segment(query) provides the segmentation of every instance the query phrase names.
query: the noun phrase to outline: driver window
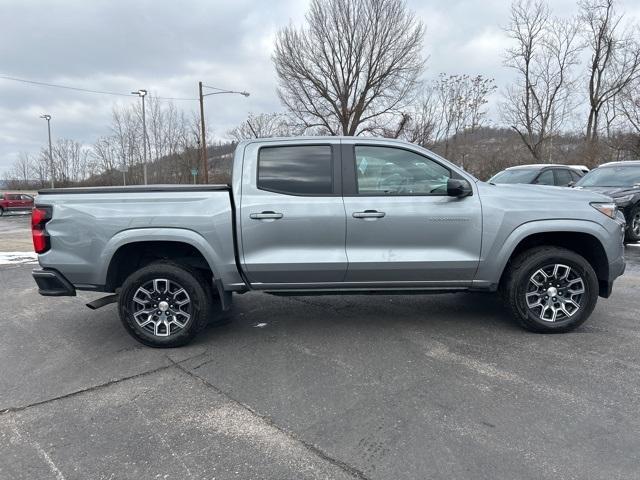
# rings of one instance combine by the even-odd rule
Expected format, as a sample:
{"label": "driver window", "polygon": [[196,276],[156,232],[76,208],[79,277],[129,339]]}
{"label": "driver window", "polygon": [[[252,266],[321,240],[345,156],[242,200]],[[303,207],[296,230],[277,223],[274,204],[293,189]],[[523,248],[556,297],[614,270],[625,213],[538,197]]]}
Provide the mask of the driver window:
{"label": "driver window", "polygon": [[545,185],[551,185],[551,186],[555,185],[554,177],[553,172],[552,170],[546,170],[540,174],[534,183],[536,184]]}
{"label": "driver window", "polygon": [[355,151],[357,186],[358,193],[362,195],[372,194],[377,195],[447,195],[447,182],[451,175],[449,170],[435,161],[421,155],[399,148],[375,146],[356,146]]}

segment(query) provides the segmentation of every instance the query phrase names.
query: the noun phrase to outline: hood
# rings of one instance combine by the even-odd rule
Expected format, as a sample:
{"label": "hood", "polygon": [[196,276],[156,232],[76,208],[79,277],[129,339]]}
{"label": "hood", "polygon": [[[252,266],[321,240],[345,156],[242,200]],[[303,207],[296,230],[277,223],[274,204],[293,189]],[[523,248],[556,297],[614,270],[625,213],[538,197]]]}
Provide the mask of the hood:
{"label": "hood", "polygon": [[631,194],[640,194],[640,187],[614,187],[610,186],[606,187],[580,187],[575,187],[575,190],[581,190],[595,192],[614,198]]}
{"label": "hood", "polygon": [[574,200],[581,200],[587,202],[611,202],[611,197],[600,192],[585,189],[526,184],[498,184],[494,185],[482,182],[481,183],[492,189],[497,193],[504,196],[505,199],[512,198],[528,198],[534,200],[541,199],[546,199],[551,201]]}

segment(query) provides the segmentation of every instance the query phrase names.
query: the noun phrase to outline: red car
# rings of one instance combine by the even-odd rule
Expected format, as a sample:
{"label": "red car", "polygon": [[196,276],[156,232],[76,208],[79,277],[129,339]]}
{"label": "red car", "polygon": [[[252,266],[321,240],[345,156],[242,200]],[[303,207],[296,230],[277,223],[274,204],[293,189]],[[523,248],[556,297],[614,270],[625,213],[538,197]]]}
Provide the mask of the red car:
{"label": "red car", "polygon": [[29,195],[17,193],[0,193],[0,216],[8,212],[21,211],[29,211],[33,208],[34,198]]}

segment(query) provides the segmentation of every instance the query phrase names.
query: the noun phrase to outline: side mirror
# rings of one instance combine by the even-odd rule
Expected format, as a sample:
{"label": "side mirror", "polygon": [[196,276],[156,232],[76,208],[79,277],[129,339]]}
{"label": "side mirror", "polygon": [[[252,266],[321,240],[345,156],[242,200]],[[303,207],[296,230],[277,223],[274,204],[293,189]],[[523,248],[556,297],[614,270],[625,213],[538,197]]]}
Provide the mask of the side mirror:
{"label": "side mirror", "polygon": [[575,181],[571,181],[567,186],[573,188],[576,182]]}
{"label": "side mirror", "polygon": [[467,180],[463,179],[459,179],[449,178],[447,182],[447,195],[454,197],[463,197],[467,196],[472,195],[472,190],[471,186]]}

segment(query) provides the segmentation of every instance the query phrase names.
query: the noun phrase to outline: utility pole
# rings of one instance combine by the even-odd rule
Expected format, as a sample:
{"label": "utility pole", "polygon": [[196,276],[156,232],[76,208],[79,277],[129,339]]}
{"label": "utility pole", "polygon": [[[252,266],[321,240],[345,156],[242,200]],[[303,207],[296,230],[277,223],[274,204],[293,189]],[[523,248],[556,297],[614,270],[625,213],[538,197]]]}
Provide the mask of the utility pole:
{"label": "utility pole", "polygon": [[141,89],[130,93],[137,95],[142,98],[142,113],[143,135],[143,173],[144,185],[148,185],[147,172],[147,135],[146,130],[145,107],[145,97],[147,94],[147,90],[143,89]]}
{"label": "utility pole", "polygon": [[51,188],[55,188],[54,185],[54,169],[52,152],[51,130],[50,125],[51,115],[47,114],[44,114],[39,117],[44,119],[47,121],[48,129],[49,156],[50,176],[50,184]]}
{"label": "utility pole", "polygon": [[205,133],[204,106],[203,83],[201,80],[199,83],[199,102],[200,106],[201,126],[201,157],[202,181],[205,185],[209,183],[208,178],[208,172],[207,151]]}
{"label": "utility pole", "polygon": [[[234,91],[221,89],[216,87],[205,86],[201,80],[199,83],[199,99],[201,123],[201,160],[202,176],[201,174],[202,183],[207,184],[209,183],[208,172],[207,151],[205,135],[206,127],[205,129],[204,106],[204,98],[205,96],[221,94],[239,94],[249,98],[249,93],[245,91]],[[203,93],[203,88],[215,90],[214,92],[207,93]]]}

